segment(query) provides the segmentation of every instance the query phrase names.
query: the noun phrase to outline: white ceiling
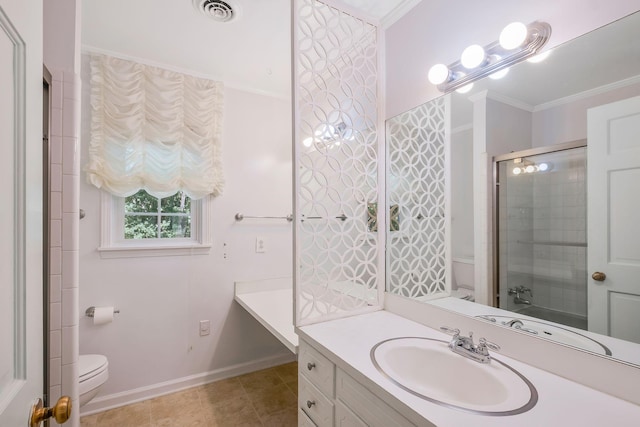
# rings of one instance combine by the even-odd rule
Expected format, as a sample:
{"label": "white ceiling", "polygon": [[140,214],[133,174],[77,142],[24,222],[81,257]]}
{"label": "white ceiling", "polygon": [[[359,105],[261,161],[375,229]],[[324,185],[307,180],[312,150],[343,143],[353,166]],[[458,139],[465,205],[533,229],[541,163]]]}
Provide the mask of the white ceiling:
{"label": "white ceiling", "polygon": [[[191,0],[82,0],[82,40],[83,50],[95,50],[223,81],[228,86],[271,94],[288,98],[290,91],[290,0],[227,0],[233,6],[239,5],[241,14],[238,19],[227,23],[218,23],[199,13],[193,6]],[[382,18],[402,5],[415,4],[416,0],[341,0],[349,7],[356,8],[374,18]]]}

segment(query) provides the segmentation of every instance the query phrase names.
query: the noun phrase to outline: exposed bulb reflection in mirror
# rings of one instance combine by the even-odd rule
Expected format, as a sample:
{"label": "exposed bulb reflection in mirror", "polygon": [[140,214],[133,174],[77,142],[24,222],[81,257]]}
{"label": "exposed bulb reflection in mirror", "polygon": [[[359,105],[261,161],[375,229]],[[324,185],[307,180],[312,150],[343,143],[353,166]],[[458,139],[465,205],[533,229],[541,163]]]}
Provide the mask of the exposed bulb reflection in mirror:
{"label": "exposed bulb reflection in mirror", "polygon": [[527,60],[528,62],[533,63],[539,63],[545,60],[550,56],[551,52],[551,50],[546,50],[548,51],[543,52],[528,59]]}
{"label": "exposed bulb reflection in mirror", "polygon": [[496,80],[498,80],[504,77],[508,74],[509,70],[509,68],[505,68],[501,70],[490,75],[489,78]]}
{"label": "exposed bulb reflection in mirror", "polygon": [[[510,68],[506,67],[489,75],[490,78],[496,80],[500,79],[504,77],[508,74]],[[489,56],[487,60],[489,64],[493,64],[498,63],[502,60],[501,56],[497,55],[493,55]]]}
{"label": "exposed bulb reflection in mirror", "polygon": [[473,87],[473,83],[470,83],[458,89],[456,89],[456,92],[462,94],[468,93]]}

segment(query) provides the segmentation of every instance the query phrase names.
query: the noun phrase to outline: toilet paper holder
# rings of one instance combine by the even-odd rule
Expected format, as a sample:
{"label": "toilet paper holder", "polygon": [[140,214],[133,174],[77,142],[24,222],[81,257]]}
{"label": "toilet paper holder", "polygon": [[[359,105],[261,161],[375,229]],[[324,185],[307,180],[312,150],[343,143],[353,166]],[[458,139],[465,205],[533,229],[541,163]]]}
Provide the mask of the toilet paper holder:
{"label": "toilet paper holder", "polygon": [[[86,309],[85,314],[88,317],[93,318],[95,313],[95,306],[90,306],[90,307]],[[120,310],[116,309],[114,309],[114,314],[119,313],[120,313]]]}

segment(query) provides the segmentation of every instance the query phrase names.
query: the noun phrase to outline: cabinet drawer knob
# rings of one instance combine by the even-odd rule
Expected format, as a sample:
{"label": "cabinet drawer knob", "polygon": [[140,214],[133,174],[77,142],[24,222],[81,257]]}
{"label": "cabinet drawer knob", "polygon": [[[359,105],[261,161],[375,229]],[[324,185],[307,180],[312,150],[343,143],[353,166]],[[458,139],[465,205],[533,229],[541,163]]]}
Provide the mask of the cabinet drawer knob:
{"label": "cabinet drawer knob", "polygon": [[314,401],[307,400],[306,404],[309,409],[317,403]]}
{"label": "cabinet drawer knob", "polygon": [[307,366],[308,370],[311,371],[316,366],[315,363],[309,362],[308,361]]}

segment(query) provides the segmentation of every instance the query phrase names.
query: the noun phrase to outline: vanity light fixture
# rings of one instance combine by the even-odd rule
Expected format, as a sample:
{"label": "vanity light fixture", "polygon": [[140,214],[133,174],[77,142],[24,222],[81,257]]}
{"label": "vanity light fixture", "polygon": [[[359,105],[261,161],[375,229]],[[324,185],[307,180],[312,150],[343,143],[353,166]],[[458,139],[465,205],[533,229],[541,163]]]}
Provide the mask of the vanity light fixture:
{"label": "vanity light fixture", "polygon": [[428,77],[431,83],[438,86],[439,90],[445,93],[467,86],[472,82],[480,78],[493,75],[493,78],[502,78],[508,71],[508,67],[537,54],[549,39],[551,32],[551,26],[544,22],[536,21],[528,25],[516,22],[508,25],[501,32],[499,40],[483,47],[476,44],[468,47],[463,51],[461,59],[447,66],[443,64],[436,64],[429,70]]}

